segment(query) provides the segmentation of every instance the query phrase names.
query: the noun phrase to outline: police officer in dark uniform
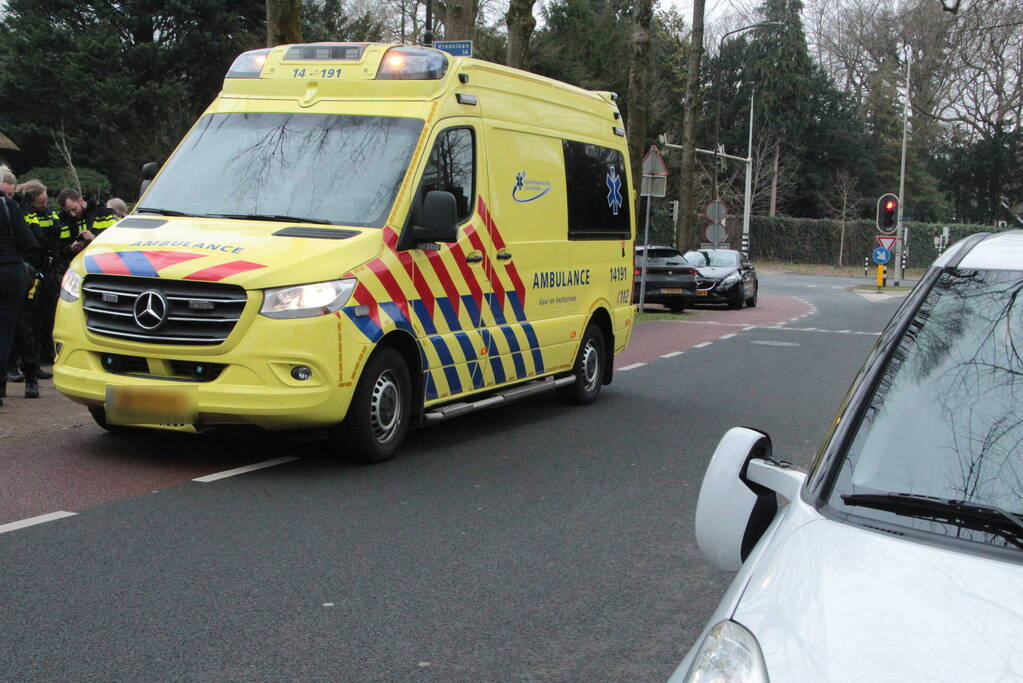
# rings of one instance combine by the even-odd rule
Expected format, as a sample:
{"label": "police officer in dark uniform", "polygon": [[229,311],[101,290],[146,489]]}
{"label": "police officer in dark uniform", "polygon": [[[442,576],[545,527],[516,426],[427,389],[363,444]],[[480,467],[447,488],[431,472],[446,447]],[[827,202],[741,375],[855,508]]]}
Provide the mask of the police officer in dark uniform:
{"label": "police officer in dark uniform", "polygon": [[67,258],[68,264],[74,255],[83,249],[103,230],[115,224],[117,220],[112,211],[91,198],[84,198],[78,191],[68,188],[63,188],[58,195],[58,204],[62,210],[60,217],[64,227],[61,232],[57,247]]}
{"label": "police officer in dark uniform", "polygon": [[6,393],[7,364],[19,314],[26,292],[25,272],[22,255],[36,246],[31,233],[25,223],[20,206],[10,198],[14,191],[16,177],[7,169],[3,167],[0,171],[0,406]]}
{"label": "police officer in dark uniform", "polygon": [[[47,189],[40,180],[29,180],[22,185],[21,189],[25,197],[24,212],[25,221],[33,232],[41,234],[44,248],[40,263],[36,266],[42,275],[35,298],[36,302],[36,334],[41,364],[51,364],[54,356],[52,333],[61,280],[68,264],[59,265],[61,260],[57,252],[57,246],[62,228],[60,218],[56,211],[49,207]],[[40,379],[46,379],[52,374],[41,369],[39,375]]]}

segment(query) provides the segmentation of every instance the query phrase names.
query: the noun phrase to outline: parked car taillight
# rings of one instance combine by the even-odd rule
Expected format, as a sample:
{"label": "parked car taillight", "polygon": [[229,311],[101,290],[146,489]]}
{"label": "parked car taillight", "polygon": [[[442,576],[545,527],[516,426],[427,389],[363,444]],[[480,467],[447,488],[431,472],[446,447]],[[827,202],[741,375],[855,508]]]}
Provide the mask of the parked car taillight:
{"label": "parked car taillight", "polygon": [[637,266],[634,270],[634,275],[637,276],[641,276],[642,274],[642,268],[638,267]]}

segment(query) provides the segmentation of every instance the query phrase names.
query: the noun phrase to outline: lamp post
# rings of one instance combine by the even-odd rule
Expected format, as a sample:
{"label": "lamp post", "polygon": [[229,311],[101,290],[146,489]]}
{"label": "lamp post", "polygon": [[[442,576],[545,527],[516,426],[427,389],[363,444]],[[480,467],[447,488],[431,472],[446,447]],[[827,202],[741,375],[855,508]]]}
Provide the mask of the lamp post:
{"label": "lamp post", "polygon": [[[721,86],[719,82],[715,88],[716,93],[715,131],[714,138],[714,200],[719,199],[719,180],[718,175],[720,142],[719,144],[720,127]],[[775,26],[786,26],[785,22],[777,21],[764,21],[734,29],[723,34],[719,41],[719,46],[718,57],[720,60],[724,41],[728,36],[758,27]],[[719,80],[716,75],[714,80]]]}

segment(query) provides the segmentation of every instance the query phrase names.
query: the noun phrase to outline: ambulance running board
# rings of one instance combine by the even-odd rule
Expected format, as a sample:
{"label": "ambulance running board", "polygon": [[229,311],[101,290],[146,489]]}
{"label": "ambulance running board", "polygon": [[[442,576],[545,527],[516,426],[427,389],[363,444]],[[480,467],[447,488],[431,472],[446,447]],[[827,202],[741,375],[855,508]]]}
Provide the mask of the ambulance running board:
{"label": "ambulance running board", "polygon": [[424,413],[423,420],[424,424],[433,424],[454,417],[515,400],[531,395],[574,384],[577,379],[573,376],[550,380],[539,380],[504,391],[473,402],[457,402],[430,409]]}

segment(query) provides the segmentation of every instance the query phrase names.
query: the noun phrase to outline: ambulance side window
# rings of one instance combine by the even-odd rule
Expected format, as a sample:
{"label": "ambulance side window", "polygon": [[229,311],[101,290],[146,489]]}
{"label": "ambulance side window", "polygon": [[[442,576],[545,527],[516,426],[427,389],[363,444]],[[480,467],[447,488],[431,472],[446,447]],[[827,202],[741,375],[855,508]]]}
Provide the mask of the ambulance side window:
{"label": "ambulance side window", "polygon": [[454,195],[458,210],[458,219],[461,224],[472,215],[475,175],[475,151],[473,130],[469,128],[453,128],[441,132],[437,137],[422,178],[421,196],[425,196],[428,191],[437,190],[447,191]]}
{"label": "ambulance side window", "polygon": [[631,235],[629,189],[625,174],[624,155],[619,151],[592,144],[563,140],[563,147],[566,179],[569,229],[567,238],[575,240],[612,240],[629,239]]}

